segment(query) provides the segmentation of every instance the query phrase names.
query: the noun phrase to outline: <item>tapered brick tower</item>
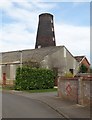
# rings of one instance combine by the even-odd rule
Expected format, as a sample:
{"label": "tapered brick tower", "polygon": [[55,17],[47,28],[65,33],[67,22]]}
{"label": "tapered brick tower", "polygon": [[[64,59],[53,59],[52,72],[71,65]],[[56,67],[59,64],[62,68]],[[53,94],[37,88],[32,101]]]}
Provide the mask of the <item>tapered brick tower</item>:
{"label": "tapered brick tower", "polygon": [[52,46],[56,46],[55,38],[54,25],[53,19],[53,15],[52,15],[48,13],[43,13],[45,14],[40,14],[39,16],[39,20],[37,33],[36,40],[35,48],[39,48]]}

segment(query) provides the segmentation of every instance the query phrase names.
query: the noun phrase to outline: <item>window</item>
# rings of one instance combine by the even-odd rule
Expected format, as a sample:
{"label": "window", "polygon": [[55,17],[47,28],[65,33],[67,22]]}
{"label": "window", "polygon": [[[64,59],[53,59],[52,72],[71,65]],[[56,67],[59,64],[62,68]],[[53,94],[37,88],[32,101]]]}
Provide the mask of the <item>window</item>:
{"label": "window", "polygon": [[53,20],[51,18],[51,23],[53,23]]}
{"label": "window", "polygon": [[54,31],[54,28],[52,26],[52,31]]}
{"label": "window", "polygon": [[38,45],[38,48],[41,48],[41,45]]}
{"label": "window", "polygon": [[69,69],[69,70],[73,75],[73,69]]}
{"label": "window", "polygon": [[55,41],[55,38],[53,36],[53,41]]}

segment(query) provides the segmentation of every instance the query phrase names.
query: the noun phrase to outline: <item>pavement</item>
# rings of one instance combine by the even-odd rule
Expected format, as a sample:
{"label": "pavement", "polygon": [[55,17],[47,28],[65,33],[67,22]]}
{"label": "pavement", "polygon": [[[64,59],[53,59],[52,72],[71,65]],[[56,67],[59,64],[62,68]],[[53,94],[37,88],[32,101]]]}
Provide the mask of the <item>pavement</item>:
{"label": "pavement", "polygon": [[57,92],[53,92],[39,93],[31,93],[20,91],[10,90],[12,91],[7,91],[13,94],[15,94],[27,97],[29,98],[38,100],[46,104],[50,107],[56,111],[60,114],[64,116],[66,118],[70,120],[72,120],[74,118],[83,118],[83,120],[85,119],[86,120],[91,120],[92,118],[90,117],[91,115],[90,106],[82,106],[78,104],[74,103],[76,102],[67,101],[69,100],[64,100],[59,97],[58,98]]}

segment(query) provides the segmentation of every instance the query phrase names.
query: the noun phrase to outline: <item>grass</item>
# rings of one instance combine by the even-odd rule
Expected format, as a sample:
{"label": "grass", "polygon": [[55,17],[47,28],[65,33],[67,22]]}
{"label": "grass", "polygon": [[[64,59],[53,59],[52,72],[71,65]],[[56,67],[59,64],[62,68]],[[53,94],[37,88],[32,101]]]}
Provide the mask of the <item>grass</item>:
{"label": "grass", "polygon": [[2,90],[14,90],[14,86],[12,86],[6,85],[8,86],[2,86]]}
{"label": "grass", "polygon": [[2,86],[0,86],[0,92],[2,90]]}
{"label": "grass", "polygon": [[23,90],[30,93],[38,93],[49,92],[53,92],[57,91],[57,88],[51,88],[53,89],[48,89],[36,90]]}
{"label": "grass", "polygon": [[[57,88],[51,88],[53,89],[48,89],[36,90],[23,90],[23,91],[31,93],[40,93],[43,92],[41,93],[46,92],[52,92],[57,91]],[[14,86],[4,86],[3,85],[2,90],[14,90]]]}

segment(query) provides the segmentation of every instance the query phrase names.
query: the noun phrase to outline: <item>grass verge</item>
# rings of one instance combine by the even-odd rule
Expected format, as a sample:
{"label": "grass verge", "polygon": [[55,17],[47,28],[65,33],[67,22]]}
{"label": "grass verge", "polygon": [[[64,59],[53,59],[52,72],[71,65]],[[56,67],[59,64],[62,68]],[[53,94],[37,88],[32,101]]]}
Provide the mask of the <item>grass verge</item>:
{"label": "grass verge", "polygon": [[[35,93],[48,92],[53,92],[57,91],[57,88],[51,88],[53,89],[48,89],[36,90],[23,90],[24,92]],[[14,86],[4,86],[3,85],[2,90],[14,90]]]}
{"label": "grass verge", "polygon": [[2,85],[2,90],[14,90],[14,86],[10,86],[7,85],[3,86]]}
{"label": "grass verge", "polygon": [[34,93],[40,93],[43,92],[41,93],[46,92],[53,92],[57,91],[57,88],[51,88],[53,89],[48,89],[36,90],[24,90],[25,92]]}

